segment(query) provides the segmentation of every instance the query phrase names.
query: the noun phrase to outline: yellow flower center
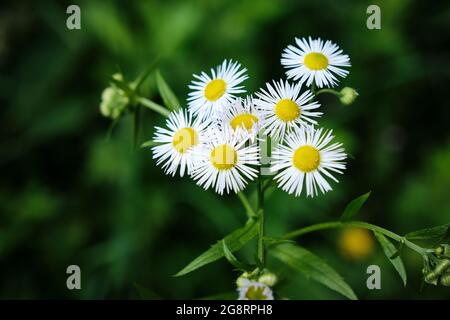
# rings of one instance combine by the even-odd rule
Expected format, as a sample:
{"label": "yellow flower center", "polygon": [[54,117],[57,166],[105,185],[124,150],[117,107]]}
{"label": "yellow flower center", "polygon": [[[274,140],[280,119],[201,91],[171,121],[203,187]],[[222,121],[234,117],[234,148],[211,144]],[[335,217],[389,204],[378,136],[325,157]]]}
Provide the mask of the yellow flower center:
{"label": "yellow flower center", "polygon": [[249,130],[252,128],[253,124],[258,122],[258,118],[255,116],[251,114],[247,113],[248,114],[240,114],[233,118],[230,122],[231,127],[235,130],[240,126]]}
{"label": "yellow flower center", "polygon": [[288,122],[293,120],[299,117],[301,112],[300,108],[295,102],[290,99],[282,99],[276,104],[275,109],[275,113],[278,117],[280,119],[285,122]]}
{"label": "yellow flower center", "polygon": [[320,154],[318,150],[314,147],[307,145],[305,145],[300,147],[294,152],[293,159],[294,166],[301,171],[306,173],[315,170],[319,167],[320,163]]}
{"label": "yellow flower center", "polygon": [[324,55],[322,53],[316,52],[312,52],[307,54],[304,58],[304,65],[311,70],[315,70],[314,71],[326,69],[329,63],[328,58]]}
{"label": "yellow flower center", "polygon": [[187,128],[183,128],[179,130],[174,134],[172,142],[173,148],[177,151],[182,154],[189,150],[189,148],[198,144],[198,135],[196,131],[192,128],[188,127]]}
{"label": "yellow flower center", "polygon": [[372,236],[370,232],[365,229],[357,228],[344,229],[339,238],[339,247],[342,253],[346,256],[353,259],[360,259],[365,257],[373,251],[374,247],[374,241]]}
{"label": "yellow flower center", "polygon": [[227,144],[217,145],[212,151],[211,154],[211,161],[214,167],[220,170],[228,170],[234,167],[237,163],[237,153],[235,149]]}
{"label": "yellow flower center", "polygon": [[225,81],[221,79],[214,79],[207,84],[204,91],[205,98],[210,101],[215,101],[222,97],[226,90],[227,85]]}
{"label": "yellow flower center", "polygon": [[245,297],[249,300],[267,300],[267,296],[263,293],[264,291],[264,287],[262,287],[250,286],[247,291],[245,295]]}

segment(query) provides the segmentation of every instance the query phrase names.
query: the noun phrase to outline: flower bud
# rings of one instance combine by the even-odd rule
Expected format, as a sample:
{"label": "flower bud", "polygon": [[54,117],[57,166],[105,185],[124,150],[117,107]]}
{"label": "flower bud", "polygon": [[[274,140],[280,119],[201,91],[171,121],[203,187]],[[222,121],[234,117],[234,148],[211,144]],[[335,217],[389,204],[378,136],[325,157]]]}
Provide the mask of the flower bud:
{"label": "flower bud", "polygon": [[354,102],[358,95],[357,91],[354,89],[350,87],[344,87],[340,92],[341,94],[339,100],[340,98],[340,102],[344,105],[350,105]]}
{"label": "flower bud", "polygon": [[440,275],[449,270],[450,264],[450,260],[444,259],[440,261],[439,261],[434,270],[435,273],[439,275]]}
{"label": "flower bud", "polygon": [[245,286],[249,283],[249,279],[248,278],[249,274],[246,272],[245,272],[236,280],[236,284],[238,288],[241,288]]}
{"label": "flower bud", "polygon": [[443,257],[450,258],[450,245],[446,244],[442,244],[435,248],[435,252],[436,256],[441,257],[441,256]]}
{"label": "flower bud", "polygon": [[[103,116],[108,117],[113,119],[117,119],[124,111],[128,105],[130,101],[123,90],[119,89],[115,85],[111,85],[105,89],[102,93],[101,101],[100,106],[100,111]],[[123,78],[121,74],[114,74],[113,78],[117,80],[122,80]]]}
{"label": "flower bud", "polygon": [[264,272],[259,278],[258,280],[259,282],[271,287],[275,285],[277,282],[277,276],[274,274],[270,272]]}
{"label": "flower bud", "polygon": [[429,284],[437,285],[437,280],[438,282],[439,275],[432,271],[431,271],[424,269],[423,271],[424,277],[424,281]]}
{"label": "flower bud", "polygon": [[440,277],[439,281],[439,284],[445,286],[450,286],[450,272],[444,274]]}

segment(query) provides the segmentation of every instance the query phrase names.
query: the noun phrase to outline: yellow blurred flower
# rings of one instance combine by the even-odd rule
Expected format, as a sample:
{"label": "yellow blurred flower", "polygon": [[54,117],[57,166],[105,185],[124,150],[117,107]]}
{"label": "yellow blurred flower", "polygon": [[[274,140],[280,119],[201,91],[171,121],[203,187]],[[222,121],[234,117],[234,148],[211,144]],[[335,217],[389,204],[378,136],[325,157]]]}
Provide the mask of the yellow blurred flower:
{"label": "yellow blurred flower", "polygon": [[371,232],[365,229],[359,228],[350,228],[342,231],[339,237],[338,241],[338,245],[340,250],[343,255],[349,258],[354,260],[358,260],[362,259],[366,257],[372,253],[374,249],[374,240]]}

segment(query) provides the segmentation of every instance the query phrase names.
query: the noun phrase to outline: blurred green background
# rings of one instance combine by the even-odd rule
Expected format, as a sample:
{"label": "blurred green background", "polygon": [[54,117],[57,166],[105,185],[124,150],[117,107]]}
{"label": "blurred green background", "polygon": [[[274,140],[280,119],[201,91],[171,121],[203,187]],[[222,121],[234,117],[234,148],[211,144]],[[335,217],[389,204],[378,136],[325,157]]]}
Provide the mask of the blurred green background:
{"label": "blurred green background", "polygon": [[[354,159],[350,159],[346,173],[332,192],[314,199],[292,198],[278,189],[266,200],[268,235],[276,236],[302,226],[337,219],[349,200],[372,189],[372,195],[359,218],[401,233],[450,222],[450,151],[448,87],[450,76],[450,6],[444,3],[406,0],[366,1],[199,0],[195,1],[75,1],[81,8],[81,30],[70,31],[66,27],[68,1],[3,1],[0,7],[0,169],[0,298],[139,298],[135,282],[163,298],[197,298],[234,290],[234,280],[238,274],[224,261],[217,262],[181,278],[171,276],[213,243],[245,222],[245,215],[236,196],[221,196],[204,191],[187,178],[168,178],[155,164],[148,149],[133,150],[133,120],[130,115],[122,119],[108,141],[107,132],[110,122],[99,114],[100,95],[112,74],[121,70],[128,79],[133,79],[159,55],[161,71],[181,101],[185,102],[192,74],[219,64],[225,58],[235,58],[248,68],[250,77],[246,84],[249,92],[255,91],[267,81],[285,76],[279,61],[282,49],[299,37],[310,35],[336,41],[352,60],[350,75],[340,84],[355,87],[361,95],[353,105],[343,108],[333,96],[321,96],[322,112],[321,125],[333,129]],[[407,249],[403,255],[409,279],[406,289],[378,246],[362,260],[349,259],[338,250],[340,231],[324,231],[299,238],[299,243],[324,258],[344,276],[359,297],[364,299],[449,298],[449,288],[427,286],[420,292],[421,259]],[[341,299],[339,295],[300,276],[296,279],[283,279],[277,291],[285,297],[301,299]],[[366,287],[366,267],[376,263],[382,268],[382,290],[369,291]],[[69,291],[66,287],[66,266],[78,264],[82,271],[82,290]],[[144,111],[140,141],[151,138],[153,125],[164,123],[159,115]],[[368,30],[366,9],[372,3],[381,7],[382,30]],[[152,79],[145,84],[146,96],[160,102],[154,83]],[[254,242],[237,256],[250,259]]]}

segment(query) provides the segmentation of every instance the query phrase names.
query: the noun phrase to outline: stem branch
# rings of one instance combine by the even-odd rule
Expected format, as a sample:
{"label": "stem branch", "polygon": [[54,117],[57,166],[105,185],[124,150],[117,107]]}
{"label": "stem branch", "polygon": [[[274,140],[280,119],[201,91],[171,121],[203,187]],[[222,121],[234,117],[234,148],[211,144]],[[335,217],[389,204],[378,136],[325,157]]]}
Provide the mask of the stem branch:
{"label": "stem branch", "polygon": [[423,256],[426,254],[426,249],[423,248],[411,242],[404,237],[396,234],[384,228],[371,224],[365,222],[357,221],[344,222],[338,221],[329,222],[316,224],[303,228],[293,231],[282,237],[285,239],[290,239],[309,233],[316,231],[328,229],[347,227],[356,227],[368,229],[374,231],[381,233],[390,238],[394,240],[405,244],[409,248]]}
{"label": "stem branch", "polygon": [[338,91],[332,89],[326,88],[324,89],[319,90],[316,92],[316,96],[323,93],[329,93],[335,95],[339,97],[341,96],[341,93]]}
{"label": "stem branch", "polygon": [[137,97],[137,102],[138,102],[143,106],[164,116],[167,117],[170,115],[170,111],[164,107],[146,98],[141,97]]}
{"label": "stem branch", "polygon": [[238,192],[237,195],[238,196],[246,211],[248,218],[252,218],[257,217],[257,214],[252,207],[246,195],[242,192]]}

